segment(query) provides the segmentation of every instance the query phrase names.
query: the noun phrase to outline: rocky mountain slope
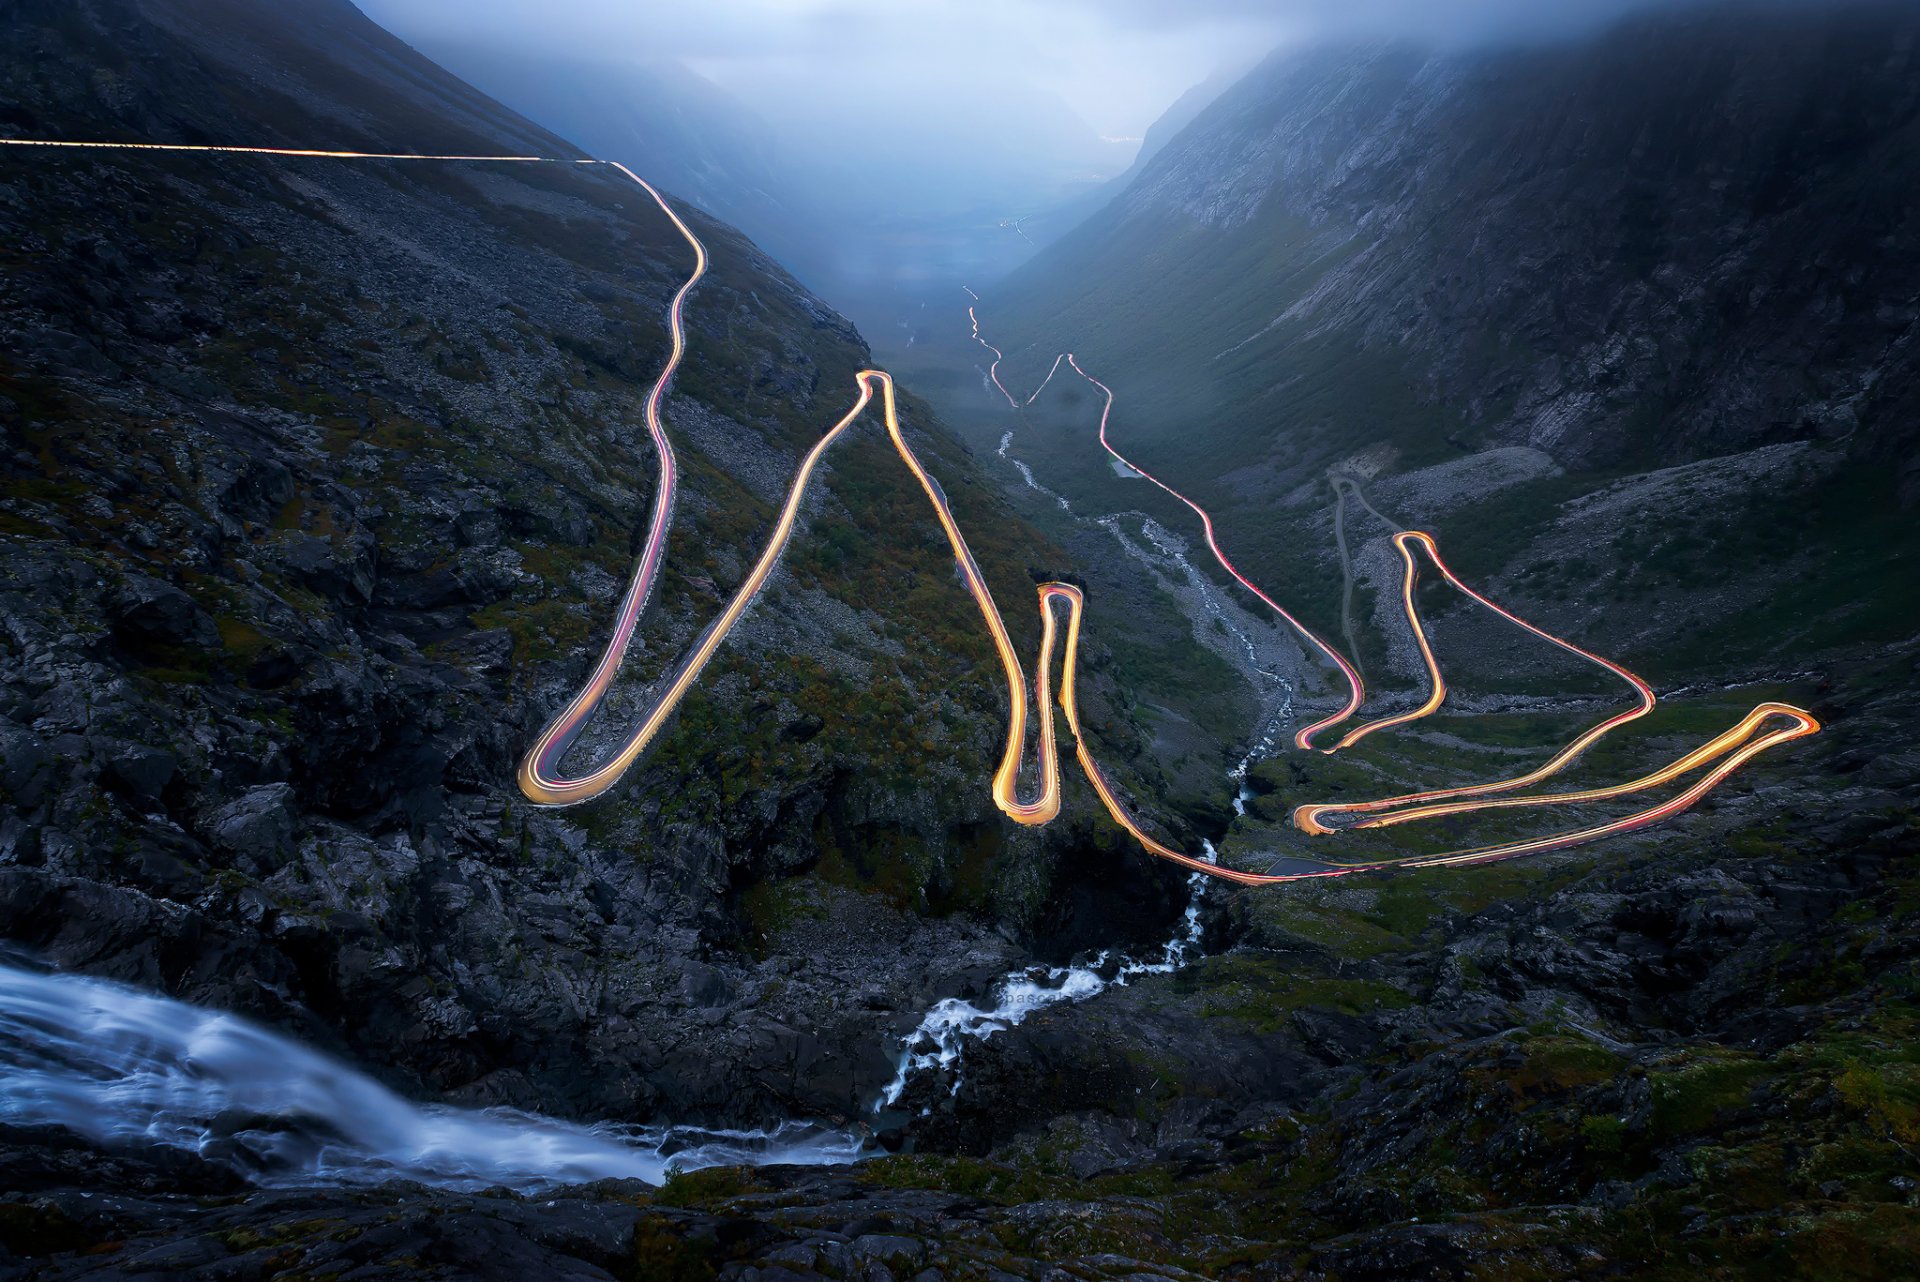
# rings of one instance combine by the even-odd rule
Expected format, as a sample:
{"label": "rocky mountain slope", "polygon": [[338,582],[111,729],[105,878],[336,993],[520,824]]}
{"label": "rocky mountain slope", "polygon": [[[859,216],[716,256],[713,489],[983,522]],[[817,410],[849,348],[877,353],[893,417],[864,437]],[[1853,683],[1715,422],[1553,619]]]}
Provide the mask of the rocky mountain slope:
{"label": "rocky mountain slope", "polygon": [[[998,1214],[1063,1247],[1062,1197],[1129,1266],[1233,1277],[1890,1277],[1914,1244],[1911,1016],[1915,637],[1911,604],[1915,250],[1910,154],[1916,137],[1911,6],[1717,10],[1641,20],[1581,45],[1443,55],[1398,47],[1290,52],[1230,90],[1150,162],[1129,193],[977,304],[984,335],[1009,352],[1000,377],[1023,397],[1064,348],[1115,389],[1114,436],[1126,453],[1207,504],[1236,563],[1331,637],[1351,638],[1382,713],[1412,706],[1425,688],[1401,608],[1394,528],[1432,529],[1453,566],[1495,600],[1648,676],[1665,701],[1639,732],[1585,758],[1581,781],[1624,780],[1699,743],[1767,697],[1815,708],[1822,736],[1757,762],[1685,820],[1537,864],[1243,897],[1241,946],[1174,979],[1023,1025],[976,1056],[964,1091],[920,1129],[935,1146],[981,1155]],[[1254,770],[1255,797],[1219,846],[1245,867],[1314,850],[1287,821],[1299,802],[1499,777],[1621,704],[1610,688],[1431,582],[1418,595],[1456,712],[1332,758],[1281,753]],[[1101,398],[1069,378],[1018,413],[983,378],[963,321],[939,404],[983,446],[1012,431],[1009,453],[1073,510],[1193,535],[1190,514],[1110,465],[1093,440]],[[1548,823],[1380,835],[1394,852],[1449,849],[1555,826]],[[1041,1173],[1133,1193],[1141,1218],[1032,1182]],[[1076,519],[1038,496],[1025,509],[1065,543]]]}
{"label": "rocky mountain slope", "polygon": [[[1146,366],[1127,402],[1146,434],[1223,409],[1248,419],[1235,442],[1311,439],[1324,450],[1350,441],[1353,427],[1333,420],[1331,390],[1371,376],[1385,433],[1419,424],[1429,448],[1521,443],[1578,466],[1677,461],[1778,441],[1896,434],[1911,420],[1916,279],[1909,172],[1920,144],[1920,21],[1910,5],[1870,2],[1646,16],[1585,45],[1437,55],[1405,45],[1280,53],[1223,95],[1151,161],[1120,200],[1000,291],[998,333],[1043,364],[1063,341],[1112,366]],[[1152,287],[1151,310],[1130,303]]]}
{"label": "rocky mountain slope", "polygon": [[[1780,141],[1741,150],[1721,50],[1747,38],[1705,21],[1591,46],[1449,62],[1378,50],[1260,71],[1170,142],[1112,214],[1048,256],[1104,271],[1030,278],[982,310],[1024,334],[1022,361],[1069,344],[1119,392],[1115,430],[1167,452],[1175,385],[1202,393],[1167,472],[1207,497],[1238,560],[1333,632],[1348,569],[1363,663],[1390,703],[1417,690],[1382,516],[1427,527],[1495,598],[1633,662],[1678,698],[1584,767],[1611,780],[1693,746],[1766,696],[1813,707],[1823,735],[1762,758],[1683,821],[1525,864],[1207,896],[1205,961],[1044,1011],[908,1084],[896,1154],[829,1171],[721,1169],[518,1196],[416,1187],[255,1189],[219,1163],[15,1126],[0,1130],[0,1276],[588,1278],[1868,1278],[1898,1276],[1920,1246],[1916,683],[1897,454],[1912,367],[1894,338],[1909,223],[1857,244],[1821,218],[1876,226],[1904,190],[1863,161],[1830,175]],[[918,1013],[1034,956],[1164,939],[1186,890],[1123,844],[1076,782],[1056,826],[1016,831],[986,801],[999,695],[930,515],[870,428],[844,448],[780,579],[654,754],[603,804],[531,811],[510,788],[514,758],[583,673],[631,558],[653,474],[639,414],[686,249],[633,192],[590,170],[137,155],[22,156],[0,153],[0,936],[40,960],[247,1013],[359,1061],[413,1095],[621,1122],[861,1116]],[[1096,750],[1160,814],[1214,815],[1224,858],[1255,867],[1302,850],[1285,816],[1299,801],[1509,770],[1615,697],[1438,595],[1421,598],[1465,713],[1333,758],[1281,752],[1253,769],[1245,816],[1180,781],[1219,774],[1252,704],[1214,631],[1257,626],[1243,603],[1213,616],[1167,552],[1144,564],[989,458],[973,458],[910,398],[910,429],[951,497],[1023,647],[1034,575],[1089,581]],[[0,18],[0,133],[569,154],[331,0],[27,0]],[[1536,438],[1539,352],[1589,350],[1597,298],[1655,311],[1696,242],[1654,240],[1651,266],[1562,223],[1623,191],[1610,151],[1554,148],[1653,128],[1619,68],[1655,66],[1722,106],[1699,116],[1743,200],[1772,163],[1808,243],[1857,267],[1829,347],[1794,374],[1757,324],[1725,341],[1768,369],[1763,412],[1792,429],[1740,436],[1706,312],[1668,317],[1701,385],[1641,378],[1555,439]],[[688,310],[692,349],[668,411],[686,475],[668,578],[633,660],[649,676],[710,618],[766,523],[791,462],[837,412],[866,353],[859,337],[726,227],[695,217],[715,266]],[[1175,540],[1190,528],[1091,453],[1093,401],[1065,380],[1027,418],[963,423],[990,447],[1000,435],[1081,513],[1147,513]],[[1897,27],[1773,27],[1772,67],[1852,54],[1849,94],[1799,97],[1822,145],[1871,131],[1877,157],[1903,140]],[[1479,227],[1459,270],[1510,281],[1484,317],[1527,315],[1534,360],[1423,318],[1441,248]],[[1788,234],[1755,218],[1721,296],[1791,310]],[[1670,157],[1643,189],[1654,224],[1723,191]],[[1332,204],[1335,170],[1402,192],[1391,234]],[[1191,370],[1298,305],[1257,361],[1232,379]],[[1257,634],[1305,704],[1325,694],[1275,635]],[[1843,426],[1809,409],[1864,383]],[[1441,215],[1424,205],[1433,186],[1484,198]],[[1555,78],[1587,94],[1549,128]],[[1739,81],[1791,96],[1786,75]]]}
{"label": "rocky mountain slope", "polygon": [[[1087,937],[1158,938],[1185,901],[1181,879],[1131,859],[1088,818],[1035,835],[1004,824],[984,791],[1004,725],[999,678],[923,498],[872,427],[838,453],[783,575],[644,766],[605,802],[561,813],[527,807],[512,783],[517,756],[580,680],[609,623],[654,486],[640,403],[665,353],[664,303],[690,266],[687,246],[636,188],[597,168],[10,150],[0,157],[4,263],[0,627],[0,933],[53,962],[261,1016],[379,1067],[409,1088],[603,1118],[739,1121],[859,1112],[889,1074],[893,1028],[969,973]],[[14,135],[569,156],[571,148],[475,93],[333,0],[273,6],[107,0],[9,8],[0,125]],[[661,597],[603,721],[617,729],[654,675],[711,619],[759,544],[799,453],[845,408],[867,353],[854,331],[727,227],[696,216],[714,266],[690,307],[691,351],[668,409],[686,475]],[[1030,567],[1060,567],[1061,555],[1008,514],[924,408],[908,401],[911,428],[969,531],[1023,646],[1036,641]],[[857,945],[790,957],[783,934],[833,922]],[[1103,715],[1122,757],[1139,749],[1128,719],[1111,703]],[[1083,866],[1107,868],[1107,908],[1085,894]]]}
{"label": "rocky mountain slope", "polygon": [[830,275],[831,249],[820,234],[832,221],[817,205],[798,160],[785,152],[769,125],[714,84],[676,63],[568,60],[548,52],[458,41],[443,36],[419,42],[423,52],[463,79],[599,157],[618,160],[641,173],[657,187],[746,232],[768,255],[817,288]]}
{"label": "rocky mountain slope", "polygon": [[[1388,522],[1434,529],[1457,569],[1547,626],[1671,682],[1751,670],[1844,641],[1889,644],[1912,632],[1889,592],[1914,557],[1916,343],[1920,272],[1911,171],[1920,139],[1920,17],[1909,4],[1708,8],[1639,18],[1581,44],[1440,54],[1399,45],[1277,54],[1199,115],[1110,207],[985,297],[979,308],[1010,387],[1034,387],[1062,348],[1114,385],[1121,448],[1213,509],[1236,559],[1314,625],[1351,640],[1388,688],[1418,684],[1419,659],[1396,624],[1398,568]],[[1163,510],[1092,447],[1086,391],[1068,388],[1028,410],[1015,453],[1051,487],[1095,511]],[[961,377],[934,388],[952,417],[997,437],[990,399]],[[1337,516],[1335,476],[1374,487],[1376,511]],[[1470,648],[1460,674],[1499,682],[1512,655]],[[1346,523],[1355,555],[1344,565],[1333,531]]]}

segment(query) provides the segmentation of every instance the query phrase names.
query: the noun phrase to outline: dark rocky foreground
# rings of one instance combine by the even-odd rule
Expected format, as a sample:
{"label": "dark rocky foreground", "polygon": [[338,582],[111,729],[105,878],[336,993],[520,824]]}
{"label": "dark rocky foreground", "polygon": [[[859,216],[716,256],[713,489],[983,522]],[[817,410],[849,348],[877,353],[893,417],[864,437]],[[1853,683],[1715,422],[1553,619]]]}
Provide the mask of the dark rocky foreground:
{"label": "dark rocky foreground", "polygon": [[[1235,950],[1034,1019],[973,1049],[959,1096],[924,1078],[908,1100],[932,1110],[910,1128],[917,1151],[842,1168],[710,1169],[672,1178],[663,1189],[607,1184],[531,1197],[451,1194],[402,1184],[373,1190],[250,1192],[195,1161],[122,1152],[108,1159],[50,1135],[11,1135],[0,1172],[19,1194],[0,1221],[17,1276],[836,1278],[1332,1278],[1897,1277],[1920,1241],[1920,1065],[1913,1050],[1920,1027],[1920,888],[1911,756],[1826,747],[1807,776],[1781,771],[1745,798],[1605,858],[1562,856],[1532,864],[1304,888],[1234,899]],[[1914,713],[1907,691],[1837,700],[1827,712],[1857,736]],[[1912,673],[1908,657],[1864,663],[1849,675],[1864,688]]]}
{"label": "dark rocky foreground", "polygon": [[[531,812],[511,789],[514,758],[581,676],[630,560],[654,474],[638,415],[685,247],[631,195],[588,173],[0,154],[0,935],[51,963],[247,1014],[362,1064],[410,1095],[600,1120],[757,1124],[795,1114],[859,1123],[915,1017],[1029,958],[1162,941],[1185,901],[1183,879],[1140,858],[1073,784],[1066,819],[1038,834],[1004,825],[985,797],[1002,714],[987,654],[920,497],[874,440],[849,442],[781,579],[656,752],[602,805]],[[1553,501],[1512,532],[1442,464],[1372,489],[1396,513],[1432,509],[1558,566],[1605,546],[1608,563],[1683,577],[1617,575],[1604,593],[1502,564],[1502,599],[1667,656],[1699,620],[1705,557],[1747,648],[1671,661],[1695,692],[1628,749],[1594,754],[1613,777],[1701,741],[1764,696],[1806,703],[1827,725],[1820,738],[1768,755],[1686,819],[1606,846],[1522,864],[1208,896],[1206,961],[1041,1015],[970,1050],[958,1094],[936,1073],[915,1080],[893,1153],[849,1168],[728,1170],[527,1196],[387,1188],[258,1190],[214,1163],[14,1127],[0,1148],[0,1275],[34,1277],[1237,1278],[1901,1277],[1920,1250],[1920,1000],[1915,653],[1895,580],[1850,578],[1832,525],[1797,526],[1779,563],[1724,538],[1759,478],[1786,470],[1762,449],[1730,488],[1659,470]],[[15,134],[561,153],[566,149],[391,42],[343,3],[25,2],[0,17],[0,126]],[[866,353],[860,338],[727,228],[695,215],[716,267],[689,311],[693,348],[669,413],[686,473],[671,569],[635,664],[653,674],[718,608],[800,452],[836,414]],[[1289,854],[1288,805],[1517,751],[1440,729],[1335,760],[1284,755],[1258,768],[1252,812],[1219,837],[1230,860]],[[1097,601],[1087,716],[1105,759],[1155,814],[1163,776],[1144,748],[1168,722],[1237,700],[1184,669],[1141,670]],[[911,400],[908,414],[1025,646],[1032,581],[1076,573],[1071,555],[1013,515],[966,452]],[[1599,706],[1544,699],[1564,673],[1515,667],[1455,612],[1434,624],[1467,675],[1515,677],[1473,705],[1531,743]],[[1704,545],[1679,551],[1614,538],[1678,507],[1698,514]],[[1795,482],[1876,512],[1857,459]],[[1299,502],[1297,549],[1329,547],[1318,499]],[[1770,585],[1812,577],[1832,588],[1810,609]],[[1298,555],[1324,596],[1339,569]]]}

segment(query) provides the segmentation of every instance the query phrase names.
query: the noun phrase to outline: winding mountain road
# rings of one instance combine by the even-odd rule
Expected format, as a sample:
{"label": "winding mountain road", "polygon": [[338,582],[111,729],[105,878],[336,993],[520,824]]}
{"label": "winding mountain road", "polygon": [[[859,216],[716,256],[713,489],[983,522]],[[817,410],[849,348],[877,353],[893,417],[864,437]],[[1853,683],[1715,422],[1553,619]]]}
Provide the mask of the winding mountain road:
{"label": "winding mountain road", "polygon": [[[1373,802],[1299,807],[1294,820],[1304,831],[1323,834],[1496,808],[1557,805],[1615,798],[1655,787],[1715,762],[1697,782],[1665,802],[1599,825],[1522,841],[1436,855],[1335,863],[1297,872],[1259,874],[1228,868],[1168,847],[1146,832],[1094,758],[1078,718],[1076,666],[1085,599],[1073,585],[1049,582],[1037,588],[1043,635],[1033,690],[1039,761],[1037,792],[1027,801],[1018,796],[1030,712],[1026,677],[996,604],[937,481],[925,470],[902,433],[892,379],[882,370],[859,371],[855,402],[803,457],[764,549],[721,613],[656,687],[638,723],[601,764],[576,777],[561,773],[562,762],[612,686],[663,567],[679,471],[660,411],[669,383],[685,356],[684,306],[709,265],[705,246],[656,189],[619,163],[583,158],[411,154],[228,146],[0,139],[7,147],[215,153],[346,160],[599,165],[611,168],[644,190],[687,242],[695,263],[667,309],[672,348],[645,401],[645,419],[661,462],[646,539],[619,605],[611,634],[586,683],[538,736],[517,770],[520,789],[536,805],[563,806],[584,802],[608,790],[645,752],[766,582],[787,544],[820,458],[870,408],[877,389],[890,441],[929,499],[1000,659],[1010,698],[1007,739],[989,788],[997,806],[1019,824],[1040,825],[1056,817],[1062,803],[1052,723],[1052,658],[1059,636],[1058,610],[1067,612],[1058,703],[1075,739],[1078,762],[1105,808],[1149,853],[1200,873],[1247,885],[1266,885],[1389,869],[1484,863],[1579,844],[1653,823],[1683,811],[1758,753],[1820,730],[1812,715],[1786,704],[1763,703],[1721,736],[1642,778],[1607,788],[1523,797],[1487,797],[1544,781],[1613,729],[1644,716],[1653,706],[1653,690],[1629,671],[1520,619],[1460,582],[1441,559],[1433,536],[1415,531],[1394,537],[1407,566],[1402,600],[1428,668],[1431,693],[1420,709],[1357,726],[1329,752],[1434,711],[1445,698],[1445,683],[1421,626],[1414,600],[1417,547],[1451,585],[1521,628],[1622,677],[1638,694],[1637,705],[1594,726],[1534,771],[1504,781],[1395,796]],[[1350,689],[1344,706],[1295,735],[1296,746],[1310,749],[1318,733],[1351,718],[1366,701],[1356,668],[1240,572],[1221,549],[1208,511],[1119,452],[1108,435],[1115,394],[1065,352],[1066,364],[1105,395],[1098,440],[1107,453],[1189,508],[1200,518],[1209,548],[1224,570],[1298,631],[1342,673]],[[1021,405],[997,378],[1002,354],[981,336],[976,310],[969,306],[974,338],[996,357],[988,375],[1016,411]],[[1787,727],[1756,733],[1774,718],[1785,718]]]}
{"label": "winding mountain road", "polygon": [[1346,510],[1349,493],[1366,508],[1366,510],[1397,533],[1403,528],[1379,512],[1368,500],[1357,479],[1347,474],[1335,472],[1328,477],[1335,494],[1334,531],[1343,577],[1341,614],[1342,632],[1356,668],[1361,671],[1358,642],[1353,630],[1352,603],[1355,579],[1346,528]]}
{"label": "winding mountain road", "polygon": [[[1622,678],[1636,693],[1636,705],[1589,728],[1536,769],[1506,779],[1347,804],[1303,805],[1293,813],[1296,826],[1313,836],[1487,810],[1576,804],[1615,799],[1657,787],[1717,760],[1700,780],[1671,799],[1602,824],[1540,837],[1446,853],[1345,863],[1322,872],[1257,875],[1210,868],[1213,874],[1253,885],[1352,872],[1486,863],[1581,844],[1651,825],[1688,809],[1752,757],[1771,748],[1818,732],[1821,724],[1806,710],[1778,702],[1763,702],[1723,735],[1638,779],[1604,788],[1517,798],[1467,800],[1531,787],[1562,771],[1607,734],[1652,712],[1657,697],[1646,682],[1620,665],[1550,633],[1503,608],[1459,580],[1440,556],[1436,539],[1426,532],[1402,530],[1374,507],[1351,477],[1335,476],[1336,497],[1344,501],[1343,481],[1372,515],[1397,531],[1393,540],[1405,563],[1401,602],[1428,673],[1428,696],[1416,709],[1360,724],[1324,753],[1338,752],[1377,732],[1427,717],[1440,708],[1448,691],[1413,598],[1419,572],[1413,549],[1419,548],[1451,586],[1509,622]],[[1199,515],[1208,546],[1223,569],[1273,610],[1336,665],[1349,683],[1349,699],[1341,709],[1295,734],[1296,747],[1310,749],[1318,732],[1348,720],[1366,700],[1358,668],[1249,580],[1220,549],[1212,517],[1202,506],[1119,452],[1108,436],[1114,392],[1083,369],[1069,351],[1067,364],[1105,395],[1097,438],[1105,451]],[[1156,842],[1125,814],[1082,745],[1082,763],[1111,814],[1151,853],[1198,869],[1199,863]],[[1788,724],[1760,735],[1759,728],[1778,717]],[[1344,823],[1352,815],[1377,816]]]}

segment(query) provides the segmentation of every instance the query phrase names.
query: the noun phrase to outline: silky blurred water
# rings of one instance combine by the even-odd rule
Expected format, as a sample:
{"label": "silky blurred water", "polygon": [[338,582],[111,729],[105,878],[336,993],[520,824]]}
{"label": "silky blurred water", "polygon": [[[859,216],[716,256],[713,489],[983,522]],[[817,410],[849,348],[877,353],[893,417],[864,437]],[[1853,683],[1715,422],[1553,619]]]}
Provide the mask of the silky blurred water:
{"label": "silky blurred water", "polygon": [[[1054,1005],[1082,1001],[1143,975],[1172,973],[1202,955],[1201,907],[1209,877],[1201,872],[1189,875],[1189,902],[1178,929],[1154,961],[1135,960],[1103,950],[1085,963],[1063,967],[1034,967],[1004,975],[988,992],[988,1006],[982,1007],[957,997],[938,1001],[906,1037],[896,1058],[896,1073],[873,1105],[876,1112],[898,1105],[913,1075],[935,1069],[955,1069],[969,1043],[1018,1025],[1033,1014]],[[957,1095],[963,1081],[956,1069],[949,1080],[949,1092]],[[1216,861],[1212,843],[1203,843],[1206,862]]]}
{"label": "silky blurred water", "polygon": [[526,1192],[614,1177],[661,1183],[669,1170],[741,1164],[832,1164],[857,1160],[866,1151],[858,1134],[806,1123],[788,1122],[766,1131],[577,1124],[511,1109],[466,1109],[410,1102],[352,1067],[251,1022],[110,982],[0,966],[0,1123],[63,1126],[103,1145],[158,1145],[192,1152],[269,1186],[368,1184],[401,1178],[459,1191],[499,1186]]}

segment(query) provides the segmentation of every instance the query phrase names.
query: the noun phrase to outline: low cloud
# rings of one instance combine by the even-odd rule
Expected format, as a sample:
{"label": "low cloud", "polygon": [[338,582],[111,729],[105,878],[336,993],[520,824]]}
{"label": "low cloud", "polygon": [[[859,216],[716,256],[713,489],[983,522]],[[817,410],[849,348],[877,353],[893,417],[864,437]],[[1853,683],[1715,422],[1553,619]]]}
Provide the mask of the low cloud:
{"label": "low cloud", "polygon": [[1057,94],[1099,135],[1136,136],[1185,89],[1220,70],[1244,67],[1277,45],[1341,36],[1401,36],[1447,45],[1554,37],[1614,20],[1634,10],[1683,7],[1702,0],[709,0],[699,5],[601,0],[359,0],[371,16],[407,38],[496,44],[626,60],[681,62],[762,109],[794,101],[795,86],[809,85],[826,98],[873,101],[849,89],[864,77],[885,83],[930,81],[943,94],[970,82],[987,94],[1014,81]]}

